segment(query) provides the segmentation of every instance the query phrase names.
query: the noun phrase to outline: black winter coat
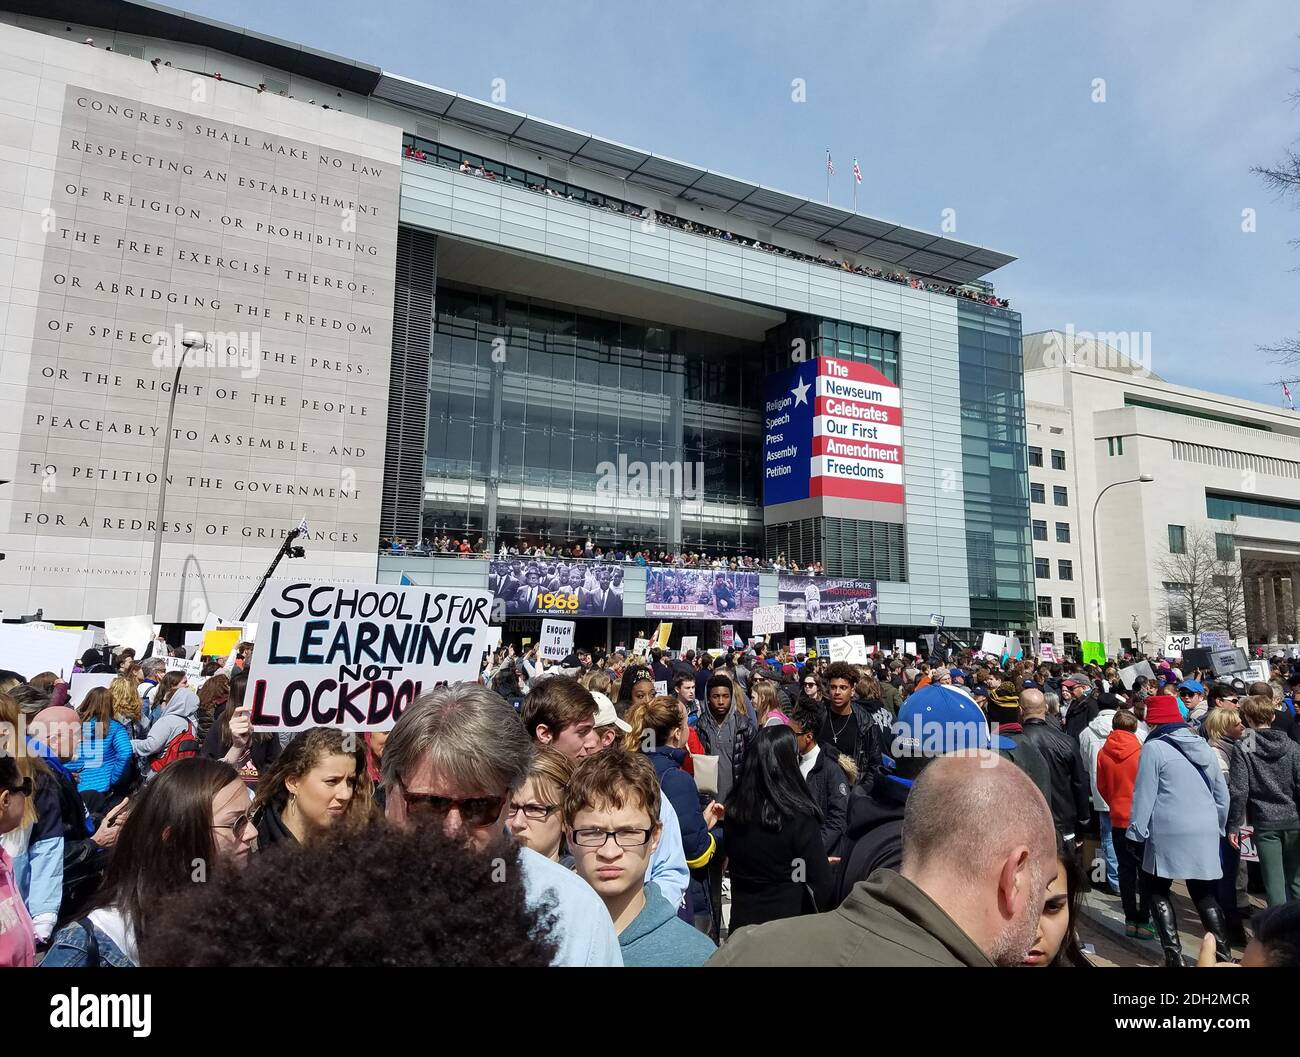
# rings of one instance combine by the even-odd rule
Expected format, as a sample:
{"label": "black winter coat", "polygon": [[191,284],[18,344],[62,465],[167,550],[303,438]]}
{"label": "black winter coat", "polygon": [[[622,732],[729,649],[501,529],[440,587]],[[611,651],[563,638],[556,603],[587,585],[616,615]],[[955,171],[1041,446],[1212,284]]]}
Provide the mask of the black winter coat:
{"label": "black winter coat", "polygon": [[1023,723],[1024,737],[1035,746],[1046,760],[1050,774],[1052,795],[1049,803],[1057,830],[1061,835],[1076,834],[1085,826],[1091,814],[1091,792],[1089,778],[1083,762],[1078,741],[1054,725],[1042,719],[1028,719]]}

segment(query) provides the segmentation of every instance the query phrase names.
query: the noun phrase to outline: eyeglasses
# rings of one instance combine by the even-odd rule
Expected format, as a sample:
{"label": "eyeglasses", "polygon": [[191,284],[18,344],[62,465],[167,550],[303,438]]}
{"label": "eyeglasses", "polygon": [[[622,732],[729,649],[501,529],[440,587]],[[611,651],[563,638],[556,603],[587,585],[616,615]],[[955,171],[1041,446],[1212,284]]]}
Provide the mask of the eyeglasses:
{"label": "eyeglasses", "polygon": [[242,838],[251,823],[251,819],[248,813],[240,814],[230,825],[214,825],[213,828],[222,830],[229,829],[234,837],[238,839]]}
{"label": "eyeglasses", "polygon": [[603,848],[612,836],[618,846],[625,849],[643,846],[649,841],[653,828],[616,831],[607,831],[595,828],[572,829],[570,836],[571,844],[587,848]]}
{"label": "eyeglasses", "polygon": [[791,723],[787,725],[793,734],[798,738],[812,733],[805,729],[800,729],[796,727]]}
{"label": "eyeglasses", "polygon": [[505,797],[452,798],[433,795],[412,794],[402,789],[402,794],[408,815],[419,817],[445,818],[454,807],[467,825],[481,828],[494,824],[500,816]]}
{"label": "eyeglasses", "polygon": [[511,802],[507,812],[507,817],[512,818],[521,811],[528,820],[543,821],[547,819],[555,812],[559,810],[559,805],[519,804]]}
{"label": "eyeglasses", "polygon": [[809,680],[803,683],[804,688],[816,688],[817,684],[815,681]]}
{"label": "eyeglasses", "polygon": [[5,790],[7,792],[13,793],[27,797],[31,797],[33,793],[33,777],[27,776],[20,779],[20,784],[16,787],[12,787]]}

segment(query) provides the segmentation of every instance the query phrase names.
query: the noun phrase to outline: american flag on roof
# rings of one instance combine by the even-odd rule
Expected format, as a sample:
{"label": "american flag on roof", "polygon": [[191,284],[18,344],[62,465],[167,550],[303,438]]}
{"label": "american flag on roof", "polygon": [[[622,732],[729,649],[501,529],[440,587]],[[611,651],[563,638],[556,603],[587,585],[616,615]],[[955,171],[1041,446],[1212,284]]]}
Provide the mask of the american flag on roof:
{"label": "american flag on roof", "polygon": [[862,174],[857,159],[854,158],[852,170],[855,181],[860,184],[862,181]]}

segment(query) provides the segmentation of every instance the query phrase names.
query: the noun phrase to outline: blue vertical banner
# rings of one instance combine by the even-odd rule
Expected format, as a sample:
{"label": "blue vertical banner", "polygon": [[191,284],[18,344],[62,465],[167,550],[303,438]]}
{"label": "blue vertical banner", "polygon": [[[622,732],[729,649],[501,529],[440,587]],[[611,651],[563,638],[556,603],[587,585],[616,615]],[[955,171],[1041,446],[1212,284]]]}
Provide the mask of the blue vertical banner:
{"label": "blue vertical banner", "polygon": [[764,437],[763,504],[770,506],[809,498],[810,473],[813,441],[813,421],[817,368],[815,359],[766,376],[764,387]]}

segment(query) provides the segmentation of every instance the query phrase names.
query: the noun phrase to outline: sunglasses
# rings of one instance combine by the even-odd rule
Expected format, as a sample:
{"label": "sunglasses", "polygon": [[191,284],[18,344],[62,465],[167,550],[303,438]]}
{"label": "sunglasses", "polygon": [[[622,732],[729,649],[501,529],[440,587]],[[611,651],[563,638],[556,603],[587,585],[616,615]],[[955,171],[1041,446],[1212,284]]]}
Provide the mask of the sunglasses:
{"label": "sunglasses", "polygon": [[6,789],[5,791],[27,797],[31,797],[33,793],[33,778],[29,776],[21,778],[19,786]]}
{"label": "sunglasses", "polygon": [[481,828],[497,823],[506,797],[451,798],[434,795],[412,794],[402,789],[402,795],[408,815],[414,818],[430,818],[443,819],[455,808],[467,825]]}
{"label": "sunglasses", "polygon": [[230,825],[214,826],[213,828],[222,830],[229,829],[237,840],[242,838],[251,824],[251,816],[247,813],[239,815]]}

